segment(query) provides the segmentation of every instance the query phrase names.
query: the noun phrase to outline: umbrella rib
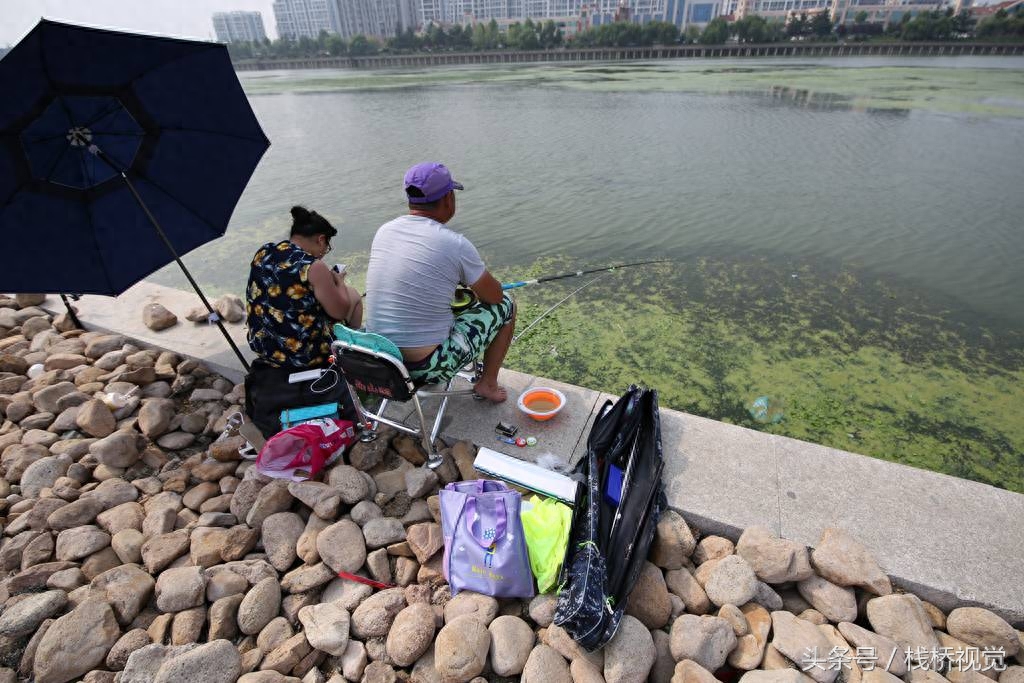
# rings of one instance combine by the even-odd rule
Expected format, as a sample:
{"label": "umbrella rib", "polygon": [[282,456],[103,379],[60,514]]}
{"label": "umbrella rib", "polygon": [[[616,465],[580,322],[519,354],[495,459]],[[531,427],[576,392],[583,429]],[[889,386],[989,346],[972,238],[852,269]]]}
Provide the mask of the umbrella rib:
{"label": "umbrella rib", "polygon": [[[189,213],[215,232],[219,232],[219,228],[201,215],[190,206],[158,184],[153,181],[149,178],[136,172],[135,175],[139,178],[146,181],[154,189],[159,191],[182,207]],[[225,233],[227,227],[225,225]]]}
{"label": "umbrella rib", "polygon": [[193,128],[162,126],[161,131],[168,131],[198,133],[206,135],[210,135],[257,143],[268,143],[265,135],[260,139],[242,135],[234,134],[227,132]]}
{"label": "umbrella rib", "polygon": [[[134,89],[134,84],[139,80],[147,76],[151,73],[183,59],[194,56],[197,52],[191,52],[184,53],[173,59],[159,63],[146,69],[130,79],[127,83],[127,87]],[[210,43],[205,49],[214,49],[219,45]]]}

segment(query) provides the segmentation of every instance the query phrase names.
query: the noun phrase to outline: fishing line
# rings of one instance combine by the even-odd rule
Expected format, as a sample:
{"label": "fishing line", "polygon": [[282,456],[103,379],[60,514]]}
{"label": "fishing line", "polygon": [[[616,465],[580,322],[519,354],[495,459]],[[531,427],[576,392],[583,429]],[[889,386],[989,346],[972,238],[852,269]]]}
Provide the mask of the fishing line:
{"label": "fishing line", "polygon": [[525,328],[513,337],[512,345],[521,338],[548,315],[552,312],[559,306],[583,289],[596,282],[610,275],[612,272],[606,272],[580,286],[550,307],[534,320]]}

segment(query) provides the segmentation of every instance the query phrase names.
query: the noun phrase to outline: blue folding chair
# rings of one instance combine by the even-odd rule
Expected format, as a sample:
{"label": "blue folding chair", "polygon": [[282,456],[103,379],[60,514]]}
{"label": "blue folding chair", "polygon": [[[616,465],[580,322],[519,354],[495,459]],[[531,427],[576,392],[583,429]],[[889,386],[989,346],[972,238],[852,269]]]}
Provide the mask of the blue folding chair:
{"label": "blue folding chair", "polygon": [[[428,458],[426,464],[431,469],[438,467],[443,460],[434,447],[450,397],[464,395],[475,395],[472,388],[453,390],[451,385],[460,377],[471,383],[477,379],[473,373],[460,372],[440,384],[442,390],[429,390],[411,378],[397,346],[387,338],[378,334],[353,330],[337,323],[334,328],[335,340],[331,346],[336,366],[347,383],[361,425],[361,441],[371,441],[377,438],[378,423],[383,423],[409,435],[419,437]],[[419,423],[415,427],[383,417],[388,405],[393,402],[403,403],[412,400]],[[440,399],[440,405],[432,426],[428,429],[420,399]],[[368,410],[359,399],[357,391],[380,397],[382,402],[375,412]]]}

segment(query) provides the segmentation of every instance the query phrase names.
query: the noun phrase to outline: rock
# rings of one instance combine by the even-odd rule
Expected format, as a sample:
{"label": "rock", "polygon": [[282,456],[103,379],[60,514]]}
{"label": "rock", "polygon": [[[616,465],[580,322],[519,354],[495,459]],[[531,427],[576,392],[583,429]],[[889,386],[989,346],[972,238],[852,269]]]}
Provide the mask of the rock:
{"label": "rock", "polygon": [[891,594],[869,600],[866,609],[867,618],[875,632],[896,641],[902,650],[922,648],[933,650],[939,645],[927,615],[918,598],[911,594]]}
{"label": "rock", "polygon": [[876,659],[877,666],[886,667],[891,660],[892,666],[887,669],[896,676],[902,676],[907,673],[906,658],[905,654],[894,640],[867,630],[853,623],[844,622],[838,625],[839,633],[852,645],[858,649],[862,648],[866,651],[870,650]]}
{"label": "rock", "polygon": [[91,524],[104,509],[102,502],[92,497],[85,497],[68,504],[52,512],[47,519],[47,524],[53,531],[61,531]]}
{"label": "rock", "polygon": [[649,673],[654,664],[657,652],[649,629],[639,620],[627,614],[623,616],[619,627],[614,636],[605,647],[604,668],[604,676],[607,683],[645,683]]}
{"label": "rock", "polygon": [[116,427],[116,421],[112,412],[102,401],[94,399],[80,406],[76,415],[76,425],[84,432],[90,436],[100,438],[106,437],[113,433]]}
{"label": "rock", "polygon": [[138,415],[138,428],[147,438],[154,439],[168,432],[172,421],[176,414],[176,406],[174,401],[164,398],[152,398],[144,401]]}
{"label": "rock", "polygon": [[671,683],[713,683],[717,680],[713,674],[695,662],[688,660],[682,660],[676,665],[671,679]]}
{"label": "rock", "polygon": [[568,663],[557,651],[546,645],[538,644],[531,652],[524,667],[523,674],[520,680],[524,683],[540,683],[544,682],[559,683],[569,683],[574,680],[570,671]]}
{"label": "rock", "polygon": [[682,600],[688,612],[699,615],[707,613],[711,608],[711,603],[703,588],[689,571],[684,568],[666,572],[665,576],[667,588]]}
{"label": "rock", "polygon": [[853,589],[838,586],[818,576],[814,575],[797,583],[798,592],[830,621],[837,623],[846,621],[851,622],[857,620],[857,600]]}
{"label": "rock", "polygon": [[62,397],[77,391],[76,386],[70,382],[59,382],[44,387],[35,393],[32,398],[34,405],[39,412],[57,414],[62,411],[58,406],[58,400]]}
{"label": "rock", "polygon": [[277,615],[281,607],[281,591],[279,583],[275,577],[267,577],[252,587],[245,596],[238,610],[238,623],[240,631],[247,635],[254,635],[258,633]]}
{"label": "rock", "polygon": [[195,440],[195,435],[184,431],[175,431],[163,435],[157,439],[157,443],[161,448],[172,451],[181,450],[190,446]]}
{"label": "rock", "polygon": [[1017,633],[1009,623],[989,610],[976,607],[961,607],[950,612],[946,620],[946,629],[949,634],[969,644],[983,649],[990,648],[1002,648],[1007,657],[1014,656],[1020,651],[1021,643]]}
{"label": "rock", "polygon": [[126,529],[141,530],[145,515],[144,509],[136,502],[127,502],[98,514],[96,520],[100,527],[113,537],[121,531]]}
{"label": "rock", "polygon": [[366,599],[352,612],[351,627],[352,635],[361,640],[376,637],[382,637],[387,635],[398,613],[406,607],[406,603],[403,590],[399,588],[382,590]]}
{"label": "rock", "polygon": [[275,671],[270,670],[268,671],[263,671],[246,673],[238,679],[238,683],[302,683],[301,679],[290,676],[286,676]]}
{"label": "rock", "polygon": [[305,564],[310,565],[318,563],[321,559],[316,547],[316,540],[320,532],[332,523],[314,514],[309,516],[303,531],[300,535],[296,543],[296,554]]}
{"label": "rock", "polygon": [[778,651],[795,663],[803,671],[819,683],[832,683],[840,673],[836,668],[815,666],[815,655],[819,658],[831,650],[831,644],[828,638],[812,623],[799,619],[785,611],[774,611],[771,615],[774,634],[772,644]]}
{"label": "rock", "polygon": [[476,618],[486,627],[494,620],[498,613],[499,606],[497,600],[491,596],[483,595],[469,591],[463,591],[450,599],[444,607],[444,622],[448,623],[461,616],[472,616]]}
{"label": "rock", "polygon": [[498,617],[492,621],[488,627],[490,638],[490,662],[492,671],[499,676],[517,676],[522,673],[528,658],[534,646],[535,639],[533,631],[526,622],[516,616],[506,615]]}
{"label": "rock", "polygon": [[723,665],[736,644],[736,637],[729,622],[718,617],[684,614],[674,621],[670,633],[670,646],[673,657],[678,661],[689,658],[710,671],[715,671]]}
{"label": "rock", "polygon": [[123,563],[142,563],[141,548],[145,541],[145,538],[142,533],[134,529],[124,529],[113,535],[111,542],[111,547]]}
{"label": "rock", "polygon": [[264,482],[254,479],[245,479],[239,483],[233,494],[229,511],[239,520],[245,520],[255,502],[259,492],[265,485]]}
{"label": "rock", "polygon": [[180,530],[155,536],[146,541],[141,548],[142,557],[146,570],[153,574],[157,574],[186,552],[190,545],[189,533],[185,528]]}
{"label": "rock", "polygon": [[74,561],[82,559],[110,545],[110,535],[95,526],[87,525],[61,531],[57,536],[55,553],[57,560],[66,561]]}
{"label": "rock", "polygon": [[138,461],[139,457],[138,441],[135,433],[127,431],[117,431],[112,434],[95,442],[90,446],[89,451],[101,463],[109,467],[124,468],[130,467]]}
{"label": "rock", "polygon": [[670,597],[662,572],[658,567],[649,562],[645,562],[627,602],[626,614],[630,615],[638,619],[649,629],[660,629],[668,623],[672,608]]}
{"label": "rock", "polygon": [[705,592],[712,603],[718,606],[726,604],[741,605],[751,601],[756,593],[757,585],[757,579],[752,568],[743,558],[737,555],[728,555],[718,561],[712,570],[704,587]]}
{"label": "rock", "polygon": [[370,497],[370,487],[361,472],[353,467],[346,465],[337,465],[328,472],[328,484],[338,492],[342,502],[348,505],[353,505]]}
{"label": "rock", "polygon": [[290,671],[310,652],[311,648],[304,634],[298,633],[282,643],[268,654],[261,665],[261,670],[274,670],[280,672]]}
{"label": "rock", "polygon": [[290,638],[295,634],[288,620],[284,617],[275,617],[262,629],[258,635],[256,643],[257,647],[265,652],[271,651]]}
{"label": "rock", "polygon": [[65,456],[47,456],[33,462],[25,469],[20,479],[21,493],[25,498],[38,498],[42,488],[51,488],[59,478],[65,475],[71,460]]}
{"label": "rock", "polygon": [[357,441],[352,447],[348,455],[349,460],[352,466],[361,471],[368,471],[372,469],[382,462],[389,447],[389,440],[380,436],[373,441],[367,442]]}
{"label": "rock", "polygon": [[149,328],[154,331],[161,331],[177,324],[178,320],[176,316],[159,303],[152,303],[145,306],[143,310],[143,323]]}
{"label": "rock", "polygon": [[322,530],[317,536],[316,543],[317,550],[323,561],[335,571],[355,572],[362,567],[366,559],[366,550],[365,541],[362,530],[353,522],[349,520],[342,520]]}
{"label": "rock", "polygon": [[244,595],[249,586],[248,581],[234,572],[229,570],[217,571],[207,576],[206,598],[208,602],[215,602],[219,599],[233,595]]}
{"label": "rock", "polygon": [[[272,514],[287,511],[293,502],[293,498],[289,492],[287,482],[280,480],[274,480],[259,490],[252,506],[245,517],[247,525],[255,529],[261,529],[264,520]],[[232,508],[232,513],[241,519],[237,512]]]}
{"label": "rock", "polygon": [[796,542],[778,538],[763,526],[753,526],[746,529],[741,536],[736,546],[736,554],[748,562],[759,579],[768,583],[780,583],[805,580],[811,577],[814,573],[806,547]]}
{"label": "rock", "polygon": [[287,571],[295,561],[297,541],[305,529],[305,524],[299,514],[288,512],[280,512],[268,516],[264,521],[262,527],[262,540],[270,563],[280,572]]}
{"label": "rock", "polygon": [[722,606],[719,610],[717,616],[727,620],[731,625],[735,635],[739,638],[747,634],[749,631],[747,622],[741,610],[735,606],[727,604]]}
{"label": "rock", "polygon": [[[464,616],[447,623],[439,632],[434,644],[434,653],[435,667],[442,681],[448,683],[465,683],[482,672],[487,662],[487,657],[490,644],[490,636],[488,630],[476,617]],[[561,656],[551,650],[552,654],[560,661],[565,670],[565,676],[558,678],[538,677],[539,670],[533,679],[537,683],[551,681],[567,680],[568,668]],[[536,663],[534,668],[546,671],[538,665],[547,663],[548,655],[541,655],[546,661]],[[528,660],[524,674],[524,681],[530,667]]]}
{"label": "rock", "polygon": [[748,633],[738,638],[737,645],[728,658],[729,665],[741,670],[752,670],[759,667],[763,658],[772,624],[770,614],[760,605],[753,603],[749,603],[741,608],[747,624]]}
{"label": "rock", "polygon": [[298,613],[298,619],[302,623],[308,643],[314,648],[335,656],[343,655],[349,642],[350,615],[346,610],[333,603],[325,603],[303,607]]}
{"label": "rock", "polygon": [[693,561],[698,565],[714,560],[721,559],[734,553],[735,547],[733,543],[729,539],[719,536],[712,535],[704,538],[698,543],[693,555]]}
{"label": "rock", "polygon": [[358,641],[350,640],[345,652],[341,657],[342,674],[347,680],[352,681],[360,680],[367,664],[367,653],[364,645]]}
{"label": "rock", "polygon": [[308,482],[293,482],[288,484],[289,492],[296,498],[312,509],[315,515],[324,520],[331,521],[336,519],[341,502],[341,494],[334,488],[320,482],[306,481]]}
{"label": "rock", "polygon": [[146,630],[139,628],[130,631],[121,636],[108,653],[105,662],[107,668],[117,672],[123,670],[131,654],[137,650],[152,643]]}
{"label": "rock", "polygon": [[241,322],[245,317],[245,308],[239,296],[230,294],[225,294],[215,300],[212,305],[219,315],[225,320],[230,323],[234,323]]}
{"label": "rock", "polygon": [[530,618],[538,627],[543,628],[550,626],[553,620],[554,612],[557,602],[557,598],[550,594],[542,594],[534,597],[530,602],[528,608],[528,613]]}
{"label": "rock", "polygon": [[749,671],[740,678],[740,683],[804,683],[806,677],[800,672],[791,668],[783,668],[783,669],[764,671],[759,670],[755,671]]}
{"label": "rock", "polygon": [[311,566],[303,565],[285,575],[281,581],[282,589],[290,593],[302,593],[312,590],[328,583],[337,576],[324,562]]}
{"label": "rock", "polygon": [[406,532],[406,539],[417,560],[421,563],[426,562],[444,547],[444,540],[440,524],[431,522],[411,525]]}
{"label": "rock", "polygon": [[175,613],[171,630],[171,645],[184,645],[198,642],[201,633],[206,621],[206,609],[204,605]]}
{"label": "rock", "polygon": [[397,615],[387,636],[386,647],[387,654],[397,666],[408,667],[415,663],[427,650],[433,642],[435,630],[435,617],[433,609],[430,605],[419,603],[404,608]]}
{"label": "rock", "polygon": [[368,597],[373,593],[373,588],[364,584],[339,578],[336,578],[329,583],[323,592],[322,601],[336,603],[351,613]]}
{"label": "rock", "polygon": [[156,605],[163,612],[176,612],[202,605],[205,597],[205,577],[200,567],[182,567],[167,569],[160,574],[156,583]]}
{"label": "rock", "polygon": [[238,634],[237,612],[244,596],[239,593],[220,598],[213,602],[210,608],[209,617],[209,640],[225,639],[233,641]]}
{"label": "rock", "polygon": [[692,554],[696,547],[696,540],[691,529],[682,517],[673,510],[664,511],[659,520],[649,554],[650,561],[658,567],[668,570],[678,570],[684,566],[684,560]]}
{"label": "rock", "polygon": [[64,608],[67,603],[67,596],[62,590],[53,590],[43,593],[32,595],[6,608],[0,617],[0,636],[10,638],[18,638],[35,632],[43,621],[55,615]]}
{"label": "rock", "polygon": [[438,478],[434,471],[427,468],[416,468],[405,472],[406,491],[411,499],[421,498],[436,492],[438,488]]}
{"label": "rock", "polygon": [[89,359],[98,359],[109,353],[120,350],[125,344],[126,340],[122,335],[112,334],[107,334],[94,337],[87,343],[85,348],[84,353]]}
{"label": "rock", "polygon": [[88,599],[66,615],[54,621],[41,640],[35,654],[33,671],[35,683],[64,683],[78,678],[102,664],[111,648],[121,635],[113,612],[107,603],[99,599]]}
{"label": "rock", "polygon": [[[228,462],[242,460],[238,449],[245,446],[247,442],[244,436],[236,435],[219,439],[209,446],[208,453],[212,459],[222,462]],[[191,433],[199,433],[205,429],[205,416],[201,413],[189,415],[186,419],[191,418],[194,423],[186,425],[183,421],[182,428]],[[204,424],[199,424],[200,420]]]}
{"label": "rock", "polygon": [[889,579],[867,548],[845,531],[838,528],[827,528],[823,532],[817,547],[811,552],[811,561],[818,573],[824,578],[840,586],[860,586],[879,596],[889,595],[892,591]]}
{"label": "rock", "polygon": [[163,662],[156,675],[153,683],[194,683],[199,680],[205,683],[234,683],[239,676],[241,668],[241,656],[233,644],[226,640],[216,640],[178,654]]}
{"label": "rock", "polygon": [[228,536],[221,550],[221,556],[224,561],[228,562],[240,560],[254,548],[259,538],[259,531],[251,528],[246,525],[241,525],[230,528]]}
{"label": "rock", "polygon": [[134,564],[126,564],[109,569],[95,577],[90,584],[92,588],[102,592],[107,602],[111,605],[118,623],[122,626],[130,625],[153,594],[156,583],[150,575]]}

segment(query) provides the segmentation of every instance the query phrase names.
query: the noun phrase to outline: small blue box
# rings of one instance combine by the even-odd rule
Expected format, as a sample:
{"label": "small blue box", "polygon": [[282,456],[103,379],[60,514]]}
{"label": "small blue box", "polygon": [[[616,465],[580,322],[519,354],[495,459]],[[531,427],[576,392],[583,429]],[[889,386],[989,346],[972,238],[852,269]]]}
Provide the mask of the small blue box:
{"label": "small blue box", "polygon": [[610,465],[604,495],[607,502],[617,507],[621,499],[621,493],[623,482],[623,474],[621,469],[614,465]]}

